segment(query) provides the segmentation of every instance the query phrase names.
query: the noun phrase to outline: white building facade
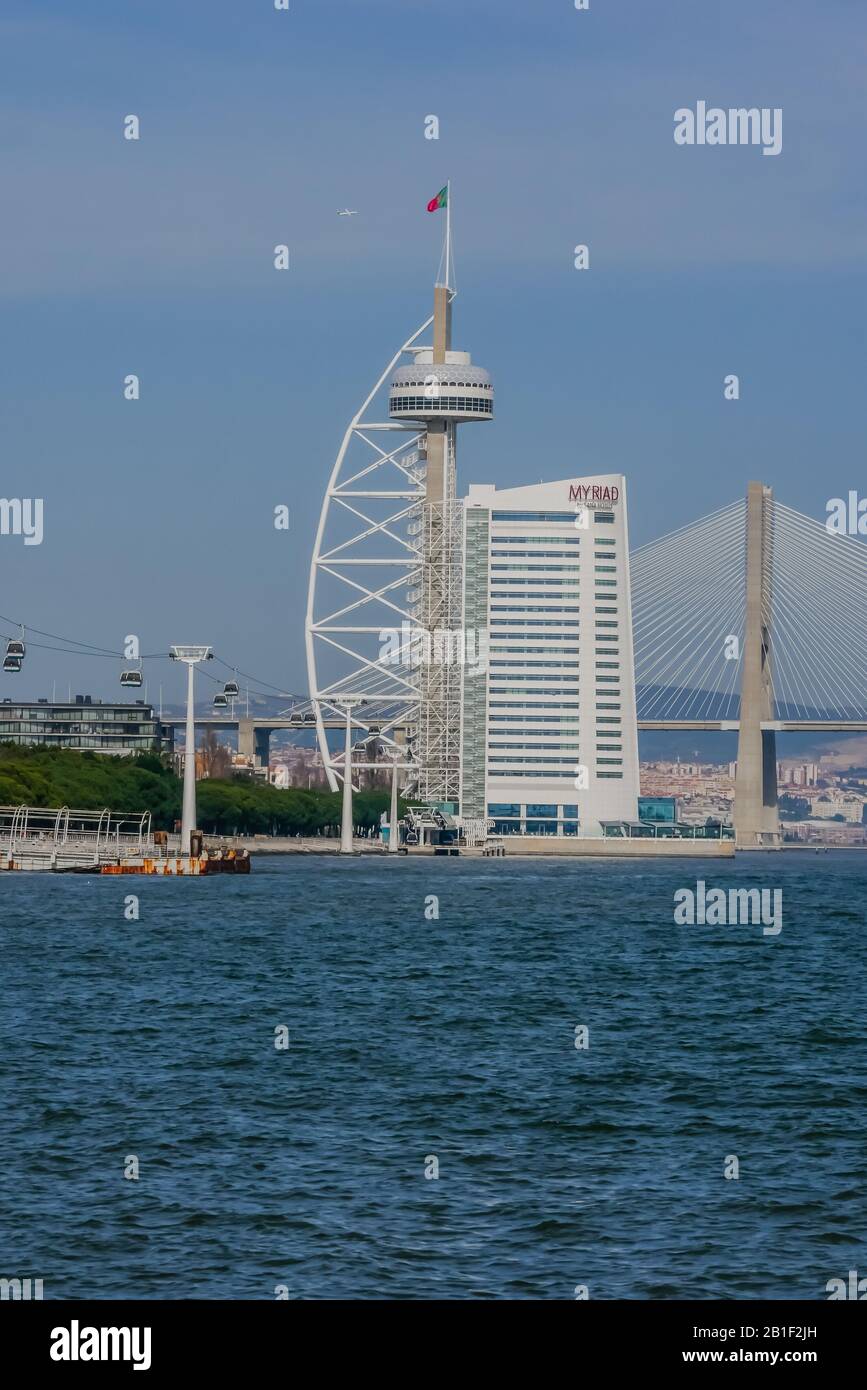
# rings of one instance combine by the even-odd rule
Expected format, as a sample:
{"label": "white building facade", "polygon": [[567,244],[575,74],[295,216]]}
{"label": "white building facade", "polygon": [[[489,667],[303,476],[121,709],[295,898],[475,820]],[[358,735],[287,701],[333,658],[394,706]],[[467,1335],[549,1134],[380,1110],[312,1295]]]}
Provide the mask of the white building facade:
{"label": "white building facade", "polygon": [[492,486],[471,486],[465,501],[463,623],[466,634],[487,634],[488,661],[464,667],[461,715],[461,818],[494,820],[496,834],[600,836],[602,821],[638,819],[639,775],[625,478],[615,473],[499,490]]}

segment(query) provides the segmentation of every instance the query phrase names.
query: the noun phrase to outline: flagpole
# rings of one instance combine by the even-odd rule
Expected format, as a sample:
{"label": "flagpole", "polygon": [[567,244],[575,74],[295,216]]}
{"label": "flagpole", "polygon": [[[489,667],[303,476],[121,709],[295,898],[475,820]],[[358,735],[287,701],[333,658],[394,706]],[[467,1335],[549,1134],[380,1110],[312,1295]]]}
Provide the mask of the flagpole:
{"label": "flagpole", "polygon": [[446,287],[450,290],[451,254],[451,233],[450,229],[451,207],[451,201],[450,180],[448,180],[446,186],[447,192],[446,211],[447,209],[446,230]]}

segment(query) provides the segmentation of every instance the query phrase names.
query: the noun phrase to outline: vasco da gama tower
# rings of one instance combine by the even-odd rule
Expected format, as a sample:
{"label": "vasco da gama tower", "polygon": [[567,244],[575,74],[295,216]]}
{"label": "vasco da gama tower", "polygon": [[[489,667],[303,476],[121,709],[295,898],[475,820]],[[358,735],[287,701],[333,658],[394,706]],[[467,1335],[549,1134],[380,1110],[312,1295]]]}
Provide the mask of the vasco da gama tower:
{"label": "vasco da gama tower", "polygon": [[461,424],[493,419],[494,392],[489,374],[452,345],[451,197],[448,186],[428,207],[446,210],[445,242],[432,315],[397,349],[347,427],[330,476],[319,519],[309,579],[306,638],[311,707],[328,782],[336,790],[343,776],[344,753],[327,735],[348,720],[353,740],[352,769],[382,767],[373,757],[376,743],[398,762],[406,796],[458,809],[463,819],[493,819],[501,832],[522,835],[599,833],[600,819],[636,819],[638,776],[625,484],[622,475],[582,478],[498,491],[492,487],[471,487],[465,501],[456,495],[457,432]]}

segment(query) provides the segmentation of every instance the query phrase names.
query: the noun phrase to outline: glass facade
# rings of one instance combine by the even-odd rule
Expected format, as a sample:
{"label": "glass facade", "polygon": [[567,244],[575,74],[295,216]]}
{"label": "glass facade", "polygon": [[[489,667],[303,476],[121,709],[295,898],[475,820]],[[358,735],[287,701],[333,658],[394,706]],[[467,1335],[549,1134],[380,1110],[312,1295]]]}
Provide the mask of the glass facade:
{"label": "glass facade", "polygon": [[638,800],[638,820],[644,822],[673,824],[677,821],[676,807],[676,797],[656,796],[658,797],[640,796]]}
{"label": "glass facade", "polygon": [[487,809],[488,817],[494,820],[493,834],[501,835],[551,836],[577,834],[580,823],[577,806],[573,804],[503,803],[490,802]]}
{"label": "glass facade", "polygon": [[72,704],[20,703],[4,700],[0,705],[0,741],[19,745],[61,747],[124,755],[137,752],[159,751],[164,743],[171,744],[170,732],[162,728],[151,706],[142,702],[114,705],[82,700]]}
{"label": "glass facade", "polygon": [[417,396],[391,396],[389,408],[390,413],[405,411],[418,411],[426,417],[435,415],[439,412],[450,411],[493,415],[493,400],[463,396],[447,396],[442,394],[433,397]]}

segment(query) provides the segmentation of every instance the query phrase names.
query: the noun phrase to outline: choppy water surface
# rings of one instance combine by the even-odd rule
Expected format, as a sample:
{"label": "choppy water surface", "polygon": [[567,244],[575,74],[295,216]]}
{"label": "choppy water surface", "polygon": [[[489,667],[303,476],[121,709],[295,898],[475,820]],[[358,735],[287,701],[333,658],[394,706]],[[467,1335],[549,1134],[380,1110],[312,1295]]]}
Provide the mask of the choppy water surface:
{"label": "choppy water surface", "polygon": [[[0,878],[2,1117],[0,1121],[0,1276],[43,1277],[46,1297],[273,1298],[280,1283],[296,1298],[571,1298],[576,1284],[588,1284],[591,1298],[824,1298],[827,1279],[867,1267],[867,1045],[864,1034],[866,856],[788,854],[742,857],[734,864],[258,858],[250,878],[185,882],[7,875]],[[700,878],[714,885],[783,887],[783,933],[771,939],[757,927],[674,926],[673,893]],[[139,894],[140,920],[124,920],[124,897]],[[589,1050],[575,1049],[575,1025],[590,1027]],[[127,1156],[138,1156],[140,1180],[124,1180]],[[728,1155],[739,1159],[739,1180],[723,1178]],[[425,918],[428,895],[439,896],[439,920]],[[289,1028],[289,1048],[274,1048],[279,1025]],[[439,1161],[439,1179],[424,1178],[430,1155]]]}

